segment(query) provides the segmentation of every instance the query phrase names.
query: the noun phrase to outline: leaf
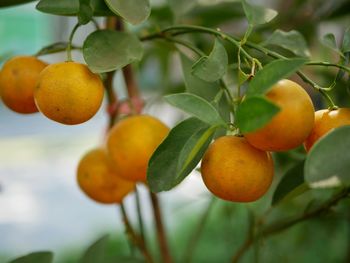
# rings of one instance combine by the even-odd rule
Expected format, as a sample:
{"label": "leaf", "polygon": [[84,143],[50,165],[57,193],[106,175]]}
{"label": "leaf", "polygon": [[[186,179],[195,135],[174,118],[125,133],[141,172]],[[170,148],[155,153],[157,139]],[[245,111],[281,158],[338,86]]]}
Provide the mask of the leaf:
{"label": "leaf", "polygon": [[186,0],[168,0],[170,6],[172,11],[177,18],[178,18],[184,15],[194,8],[197,4],[197,1],[191,0],[192,1]]}
{"label": "leaf", "polygon": [[273,195],[272,201],[272,205],[275,205],[280,202],[283,201],[289,200],[303,193],[309,189],[307,185],[305,184],[304,179],[304,165],[305,161],[303,160],[288,170],[279,183]]}
{"label": "leaf", "polygon": [[187,92],[192,93],[201,97],[207,100],[207,101],[211,101],[213,100],[220,89],[219,83],[217,82],[210,83],[202,80],[192,74],[191,73],[191,68],[193,64],[193,61],[192,61],[187,57],[184,55],[182,53],[180,57],[181,59],[182,68]]}
{"label": "leaf", "polygon": [[151,8],[149,0],[105,0],[106,3],[112,12],[120,16],[132,24],[138,24],[146,20],[149,16],[151,12]]}
{"label": "leaf", "polygon": [[343,39],[341,50],[344,53],[350,52],[350,27],[349,27],[345,30],[344,34]]}
{"label": "leaf", "polygon": [[303,58],[294,58],[292,59],[279,59],[272,62],[268,64],[261,70],[257,72],[255,76],[249,84],[249,87],[247,91],[247,96],[263,94],[267,92],[271,87],[281,79],[287,77],[291,75],[295,72],[303,65],[308,61]]}
{"label": "leaf", "polygon": [[187,93],[182,93],[178,94],[169,95],[164,97],[167,102],[176,107],[188,113],[209,124],[214,125],[225,125],[225,123],[220,116],[218,112],[214,106],[205,100],[198,96],[193,94]]}
{"label": "leaf", "polygon": [[210,56],[204,56],[199,59],[192,67],[192,74],[201,79],[209,82],[213,82],[218,80],[224,76],[227,70],[228,60],[228,56],[225,48],[217,38],[216,40],[213,49],[209,55]]}
{"label": "leaf", "polygon": [[91,20],[93,16],[93,8],[91,4],[91,0],[79,0],[79,5],[78,18],[79,24],[83,25],[86,24],[91,21]]}
{"label": "leaf", "polygon": [[143,48],[141,43],[135,35],[124,32],[120,32],[109,30],[98,30],[89,35],[86,39],[83,46],[83,55],[86,62],[91,70],[96,73],[100,73],[107,72],[119,69],[129,64],[141,60],[143,53]]}
{"label": "leaf", "polygon": [[42,251],[40,252],[34,252],[29,254],[10,261],[7,263],[49,263],[53,262],[53,253],[48,251]]}
{"label": "leaf", "polygon": [[337,128],[330,132],[317,142],[313,146],[307,157],[304,170],[305,176],[305,181],[309,183],[311,187],[317,188],[328,187],[332,187],[350,183],[350,157],[349,153],[350,145],[350,126],[342,126],[344,127]]}
{"label": "leaf", "polygon": [[147,174],[147,180],[152,192],[157,192],[169,190],[179,184],[197,165],[211,141],[214,133],[216,129],[196,118],[192,117],[181,122],[171,130],[168,136],[156,150],[150,159]]}
{"label": "leaf", "polygon": [[[81,0],[40,0],[38,4],[36,5],[36,9],[42,12],[57,15],[73,16],[78,15],[79,11],[79,1]],[[104,2],[105,1],[97,0],[90,0],[90,4],[92,9],[93,9],[93,15],[96,16],[110,16],[114,14],[112,13]]]}
{"label": "leaf", "polygon": [[254,26],[267,23],[269,22],[277,16],[278,12],[272,9],[267,8],[263,8],[265,7],[250,4],[245,0],[241,0],[242,2],[243,9],[247,18],[248,22],[251,26]]}
{"label": "leaf", "polygon": [[310,53],[308,49],[306,41],[301,33],[295,30],[294,30],[287,32],[278,29],[278,30],[274,31],[272,35],[262,44],[267,45],[276,45],[288,50],[294,53],[295,55],[303,57],[309,57]]}
{"label": "leaf", "polygon": [[[44,47],[36,53],[36,56],[40,56],[49,54],[56,53],[58,51],[66,51],[68,44],[67,42],[58,42]],[[76,46],[72,46],[72,49],[76,49],[77,48]]]}
{"label": "leaf", "polygon": [[329,33],[325,35],[324,36],[322,40],[323,45],[324,45],[337,53],[342,56],[344,55],[342,53],[337,46],[334,34],[330,33]]}
{"label": "leaf", "polygon": [[0,3],[0,8],[3,7],[7,7],[17,5],[23,4],[35,1],[33,0],[1,0]]}
{"label": "leaf", "polygon": [[105,262],[105,258],[106,250],[108,239],[108,235],[104,235],[93,243],[94,244],[90,245],[83,255],[79,262],[82,263],[88,263]]}
{"label": "leaf", "polygon": [[280,111],[279,107],[265,98],[261,96],[252,96],[254,97],[249,97],[242,101],[240,105],[238,106],[236,114],[236,123],[242,133],[247,133],[255,131],[264,126]]}

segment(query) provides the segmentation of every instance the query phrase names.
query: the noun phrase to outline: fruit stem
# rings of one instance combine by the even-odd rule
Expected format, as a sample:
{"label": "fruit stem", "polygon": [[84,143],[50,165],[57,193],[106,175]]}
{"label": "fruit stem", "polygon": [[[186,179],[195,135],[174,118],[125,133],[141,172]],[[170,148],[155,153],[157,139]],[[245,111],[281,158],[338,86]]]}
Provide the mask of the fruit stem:
{"label": "fruit stem", "polygon": [[69,37],[67,48],[67,62],[71,62],[72,60],[72,56],[71,52],[72,48],[72,41],[75,33],[79,27],[80,25],[78,22],[74,27]]}
{"label": "fruit stem", "polygon": [[141,205],[141,200],[139,190],[137,184],[135,188],[135,193],[136,205],[138,218],[139,228],[141,238],[145,245],[146,248],[145,236],[144,225],[142,216]]}
{"label": "fruit stem", "polygon": [[154,217],[156,225],[158,242],[159,242],[160,250],[162,258],[162,262],[167,263],[173,263],[170,253],[164,227],[160,210],[159,199],[158,201],[158,196],[150,191],[149,191],[151,202],[152,204]]}

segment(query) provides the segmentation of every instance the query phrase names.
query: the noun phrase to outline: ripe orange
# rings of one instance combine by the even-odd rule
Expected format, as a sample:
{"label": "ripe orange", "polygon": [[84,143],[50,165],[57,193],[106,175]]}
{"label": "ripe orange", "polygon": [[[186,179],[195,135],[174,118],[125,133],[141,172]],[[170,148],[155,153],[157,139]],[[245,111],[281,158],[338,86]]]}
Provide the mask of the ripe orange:
{"label": "ripe orange", "polygon": [[258,199],[267,192],[271,184],[274,173],[273,161],[269,153],[255,148],[248,143],[245,138],[233,136],[223,136],[214,141],[209,147],[202,160],[201,167],[201,171],[203,180],[208,189],[216,196],[227,201],[240,202],[250,202]]}
{"label": "ripe orange", "polygon": [[281,108],[280,112],[275,115],[269,123],[262,128],[254,132],[245,134],[244,135],[248,142],[256,148],[267,151],[284,151],[292,149],[302,144],[311,132],[314,122],[314,109],[313,104],[309,96],[305,90],[295,82],[286,79],[280,81],[271,88],[266,94],[267,98]]}
{"label": "ripe orange", "polygon": [[93,117],[100,107],[103,99],[104,89],[103,84],[99,76],[91,72],[86,65],[74,62],[63,62],[50,65],[40,74],[38,84],[34,94],[36,103],[40,111],[48,118],[61,123],[70,125],[83,123]]}
{"label": "ripe orange", "polygon": [[130,181],[125,180],[119,177],[114,169],[106,152],[104,149],[93,149],[83,156],[78,165],[77,176],[78,185],[86,195],[97,202],[109,204],[114,203],[120,203],[127,194],[134,190],[135,183]]}
{"label": "ripe orange", "polygon": [[306,150],[309,151],[315,142],[325,135],[330,131],[335,128],[346,125],[350,125],[350,108],[340,108],[336,110],[328,110],[326,109],[315,112],[315,123],[312,131],[306,140],[304,144]]}
{"label": "ripe orange", "polygon": [[135,115],[124,119],[115,124],[115,126],[110,130],[107,142],[108,151],[120,176],[128,180],[137,181],[146,181],[146,174],[149,160],[153,153],[169,132],[169,128],[156,118],[146,115]]}
{"label": "ripe orange", "polygon": [[40,73],[47,65],[46,63],[34,57],[28,56],[16,56],[6,62],[0,72],[0,95],[5,105],[12,110],[18,113],[27,114],[37,112],[38,110],[35,104],[33,95],[37,80]]}

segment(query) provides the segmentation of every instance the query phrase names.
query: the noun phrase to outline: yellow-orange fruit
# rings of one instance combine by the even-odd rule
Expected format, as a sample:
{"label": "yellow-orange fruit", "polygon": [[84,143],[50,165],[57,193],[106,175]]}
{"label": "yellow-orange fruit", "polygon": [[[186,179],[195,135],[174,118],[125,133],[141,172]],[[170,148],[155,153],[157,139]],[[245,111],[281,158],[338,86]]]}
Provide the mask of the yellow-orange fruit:
{"label": "yellow-orange fruit", "polygon": [[52,64],[43,70],[40,74],[37,87],[34,94],[36,103],[41,113],[50,119],[60,123],[69,125],[78,124],[85,122],[94,116],[100,107],[103,99],[104,89],[103,84],[99,76],[91,72],[87,66],[76,62],[64,62],[60,63]]}
{"label": "yellow-orange fruit", "polygon": [[204,156],[201,163],[201,172],[203,180],[208,189],[216,196],[227,201],[240,202],[249,202],[257,200],[266,193],[270,186],[273,178],[274,172],[273,162],[270,153],[257,149],[250,145],[244,137],[228,136],[223,136],[214,141],[209,147]]}
{"label": "yellow-orange fruit", "polygon": [[284,151],[292,149],[302,144],[311,132],[314,122],[314,108],[311,99],[305,90],[298,84],[292,81],[284,79],[280,81],[276,84],[267,92],[266,97],[281,108],[280,112],[275,115],[270,122],[262,128],[254,132],[245,134],[244,135],[248,142],[256,148],[267,151]]}
{"label": "yellow-orange fruit", "polygon": [[350,108],[340,108],[336,110],[330,110],[326,109],[315,112],[315,123],[311,133],[306,140],[304,144],[306,150],[309,151],[314,144],[314,143],[333,129],[336,128],[347,125],[350,125]]}
{"label": "yellow-orange fruit", "polygon": [[107,142],[108,151],[120,176],[128,180],[137,181],[146,181],[147,168],[149,160],[155,150],[165,138],[169,132],[169,128],[156,118],[146,115],[135,115],[121,120],[110,130]]}
{"label": "yellow-orange fruit", "polygon": [[93,149],[83,156],[79,163],[77,171],[77,177],[78,185],[85,194],[92,199],[98,202],[107,204],[116,203],[120,203],[127,194],[134,190],[135,186],[135,182],[128,181],[118,176],[117,172],[115,171],[111,162],[105,150],[97,148],[99,149]]}
{"label": "yellow-orange fruit", "polygon": [[0,72],[0,95],[5,105],[10,109],[18,113],[26,114],[33,113],[38,111],[34,101],[34,90],[40,73],[47,65],[46,63],[32,56],[16,56],[7,61]]}

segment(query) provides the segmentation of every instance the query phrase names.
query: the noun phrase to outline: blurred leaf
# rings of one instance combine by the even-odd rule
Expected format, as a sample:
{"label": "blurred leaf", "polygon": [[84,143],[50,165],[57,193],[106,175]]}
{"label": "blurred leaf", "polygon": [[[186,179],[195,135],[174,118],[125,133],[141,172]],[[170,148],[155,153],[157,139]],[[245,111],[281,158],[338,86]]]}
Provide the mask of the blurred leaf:
{"label": "blurred leaf", "polygon": [[23,4],[35,1],[33,0],[1,0],[0,3],[0,8],[3,7],[7,7],[16,5]]}
{"label": "blurred leaf", "polygon": [[332,187],[350,183],[350,157],[349,153],[350,145],[350,126],[343,126],[335,129],[326,135],[313,145],[307,157],[304,170],[305,176],[305,181],[309,183],[313,187]]}
{"label": "blurred leaf", "polygon": [[225,48],[216,37],[215,42],[213,49],[209,55],[210,56],[204,56],[199,59],[192,67],[192,74],[201,79],[209,82],[213,82],[218,80],[224,76],[226,72],[228,63],[228,56]]}
{"label": "blurred leaf", "polygon": [[252,26],[254,26],[267,23],[274,19],[278,13],[275,10],[267,8],[260,6],[249,4],[246,0],[242,0],[242,5],[249,24]]}
{"label": "blurred leaf", "polygon": [[91,21],[91,20],[93,16],[93,8],[91,4],[91,0],[79,0],[79,5],[78,18],[79,24],[83,25],[86,24]]}
{"label": "blurred leaf", "polygon": [[167,137],[156,150],[150,159],[147,174],[147,182],[152,192],[158,192],[172,189],[174,187],[180,183],[197,165],[212,139],[215,129],[196,118],[190,118],[181,122],[172,129]]}
{"label": "blurred leaf", "polygon": [[176,18],[178,18],[184,15],[192,9],[197,5],[197,0],[168,0],[168,2]]}
{"label": "blurred leaf", "polygon": [[309,57],[310,53],[308,49],[306,41],[301,33],[295,30],[294,30],[287,32],[278,29],[262,44],[267,45],[276,45],[288,50],[294,53],[295,55],[303,57]]}
{"label": "blurred leaf", "polygon": [[135,35],[124,32],[118,32],[111,30],[98,30],[89,35],[86,39],[83,46],[83,55],[86,62],[91,70],[96,73],[101,73],[116,70],[141,59],[143,54],[143,48],[141,43]]}
{"label": "blurred leaf", "polygon": [[110,9],[114,13],[120,16],[132,24],[138,24],[146,20],[149,16],[151,12],[151,8],[149,0],[126,0],[128,1],[122,0],[105,0],[106,3]]}
{"label": "blurred leaf", "polygon": [[[36,5],[36,9],[42,12],[57,15],[73,16],[78,15],[79,11],[79,0],[40,0],[38,4]],[[90,6],[92,7],[94,16],[110,16],[114,14],[112,13],[104,2],[100,0],[90,0]]]}
{"label": "blurred leaf", "polygon": [[[36,55],[37,56],[45,55],[55,53],[58,51],[66,51],[68,44],[67,42],[57,42],[44,47],[37,52]],[[76,49],[77,48],[76,46],[72,46],[72,49]]]}
{"label": "blurred leaf", "polygon": [[272,205],[275,205],[280,202],[289,200],[303,193],[309,189],[307,185],[304,182],[304,165],[305,161],[303,160],[294,166],[286,172],[283,176],[276,189],[273,195],[272,201]]}
{"label": "blurred leaf", "polygon": [[[143,259],[134,257],[115,257],[117,258],[113,258],[113,260],[107,262],[110,263],[143,263],[147,262]],[[102,262],[101,263],[105,263],[103,262]],[[99,263],[101,262],[97,262]]]}
{"label": "blurred leaf", "polygon": [[195,76],[191,73],[191,68],[193,64],[193,61],[186,57],[185,55],[181,54],[181,61],[184,78],[187,91],[187,92],[195,94],[209,101],[212,101],[215,97],[219,90],[220,90],[219,83],[217,82],[210,83],[202,80]]}
{"label": "blurred leaf", "polygon": [[105,262],[106,256],[105,258],[108,239],[108,235],[104,235],[93,243],[94,244],[90,245],[83,255],[79,262],[82,263],[90,263]]}
{"label": "blurred leaf", "polygon": [[278,106],[271,102],[267,99],[261,96],[253,96],[247,98],[241,102],[237,109],[236,116],[236,123],[242,133],[247,133],[255,131],[267,124],[280,110]]}
{"label": "blurred leaf", "polygon": [[342,45],[341,50],[343,53],[350,52],[350,27],[348,27],[345,31],[344,33]]}
{"label": "blurred leaf", "polygon": [[53,262],[53,253],[48,251],[43,251],[41,252],[34,252],[24,256],[22,256],[16,259],[9,261],[9,263],[49,263]]}
{"label": "blurred leaf", "polygon": [[263,67],[264,68],[256,73],[256,74],[249,84],[249,89],[248,87],[247,95],[257,95],[266,93],[271,87],[281,79],[285,78],[291,75],[297,71],[302,65],[306,63],[307,60],[303,58],[295,58],[291,59],[279,59],[272,62]]}
{"label": "blurred leaf", "polygon": [[343,56],[342,52],[341,52],[337,46],[334,34],[330,33],[329,33],[325,35],[322,40],[323,45],[331,49],[340,55]]}

